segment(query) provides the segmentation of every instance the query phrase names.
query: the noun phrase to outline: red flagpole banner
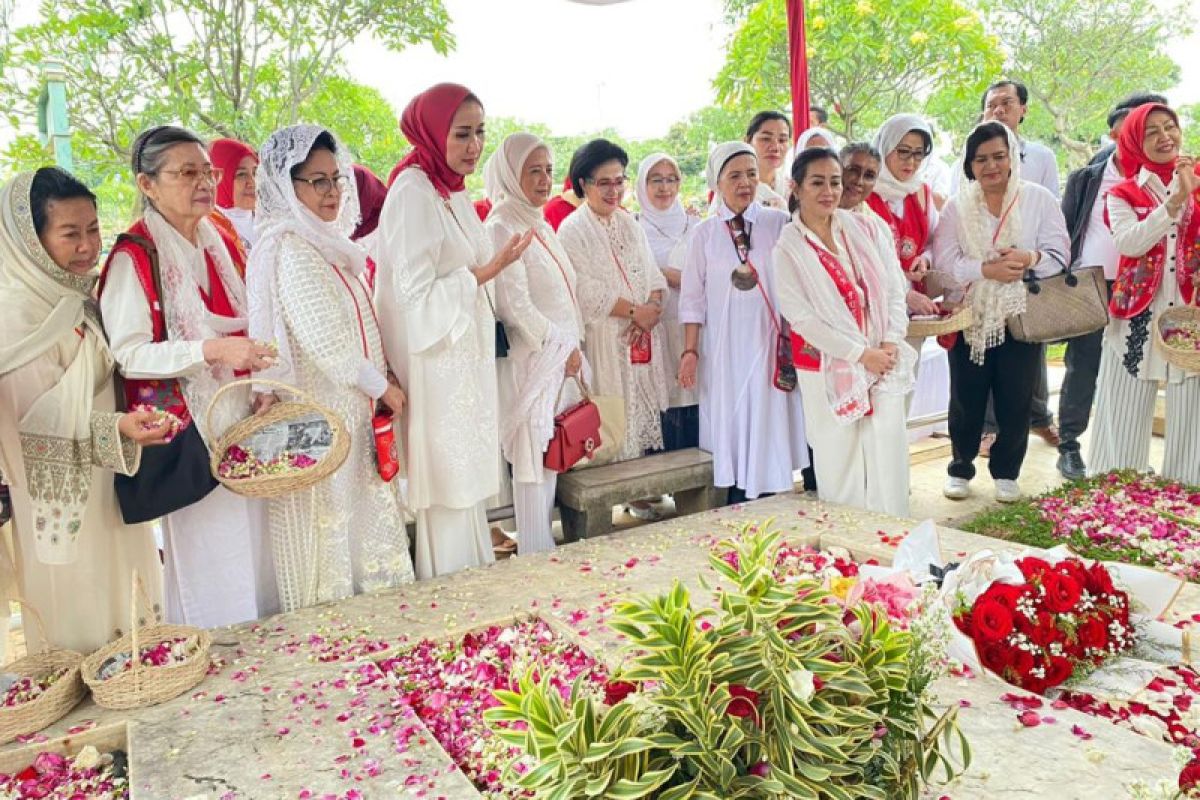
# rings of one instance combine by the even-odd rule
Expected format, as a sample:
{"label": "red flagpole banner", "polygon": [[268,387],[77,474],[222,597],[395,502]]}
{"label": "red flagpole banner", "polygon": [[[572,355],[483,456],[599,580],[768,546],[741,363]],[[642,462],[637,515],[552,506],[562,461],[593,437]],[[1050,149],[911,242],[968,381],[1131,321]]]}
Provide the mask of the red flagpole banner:
{"label": "red flagpole banner", "polygon": [[792,102],[793,134],[795,139],[811,125],[809,111],[810,103],[804,9],[804,0],[787,0],[787,14],[789,37],[790,61],[790,77]]}

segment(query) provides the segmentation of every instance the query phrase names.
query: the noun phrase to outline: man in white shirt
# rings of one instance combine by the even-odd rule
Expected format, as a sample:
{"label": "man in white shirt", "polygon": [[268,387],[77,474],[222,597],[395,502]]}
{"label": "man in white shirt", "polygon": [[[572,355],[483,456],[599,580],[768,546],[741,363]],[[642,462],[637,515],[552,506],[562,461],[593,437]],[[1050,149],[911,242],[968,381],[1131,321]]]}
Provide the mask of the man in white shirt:
{"label": "man in white shirt", "polygon": [[[983,96],[982,109],[984,120],[1001,122],[1016,134],[1021,145],[1021,179],[1040,184],[1058,199],[1060,190],[1057,164],[1054,152],[1044,145],[1021,137],[1020,127],[1026,117],[1029,95],[1027,87],[1018,80],[1002,79],[990,85]],[[1031,412],[1031,430],[1052,446],[1059,446],[1061,440],[1048,404],[1048,378],[1043,356],[1043,362],[1034,390],[1033,406]],[[981,453],[988,451],[995,436],[996,427],[993,408],[989,402],[985,426],[984,441],[981,445]]]}
{"label": "man in white shirt", "polygon": [[[1102,266],[1110,287],[1116,276],[1119,255],[1111,233],[1104,219],[1105,195],[1123,179],[1113,145],[1109,144],[1094,156],[1089,165],[1073,172],[1068,178],[1062,208],[1071,237],[1071,268]],[[1081,456],[1078,438],[1087,429],[1096,386],[1104,328],[1069,340],[1065,357],[1066,372],[1059,400],[1059,419],[1061,427],[1058,468],[1063,477],[1073,480],[1086,477],[1086,466]],[[1140,93],[1130,96],[1120,102],[1108,116],[1109,139],[1115,142],[1125,118],[1133,108],[1146,103],[1167,103],[1161,95]]]}

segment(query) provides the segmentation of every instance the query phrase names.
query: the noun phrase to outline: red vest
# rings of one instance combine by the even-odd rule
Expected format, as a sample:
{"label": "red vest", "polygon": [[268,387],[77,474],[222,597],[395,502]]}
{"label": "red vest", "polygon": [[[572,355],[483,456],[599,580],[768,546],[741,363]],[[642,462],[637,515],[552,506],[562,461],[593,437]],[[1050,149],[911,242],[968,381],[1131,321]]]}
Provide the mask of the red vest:
{"label": "red vest", "polygon": [[[151,259],[148,252],[133,241],[123,239],[111,250],[100,275],[98,292],[101,296],[105,290],[109,267],[115,255],[124,251],[131,257],[140,284],[150,308],[154,342],[165,342],[167,338],[165,318]],[[191,417],[177,379],[136,379],[124,378],[126,408],[144,404],[172,412],[186,424],[190,423]],[[237,317],[212,255],[205,252],[210,290],[207,294],[201,291],[202,300],[208,311],[220,316]],[[217,228],[237,270],[244,275],[245,264],[236,241],[218,226]],[[153,242],[151,235],[143,220],[138,220],[126,233]],[[241,332],[230,335],[245,335]]]}
{"label": "red vest", "polygon": [[888,203],[876,193],[869,194],[866,203],[891,227],[900,264],[906,272],[911,268],[913,262],[925,251],[930,233],[928,208],[932,201],[931,190],[927,184],[922,184],[921,192],[924,196],[924,208],[915,192],[904,197],[904,217],[896,217]]}
{"label": "red vest", "polygon": [[[1119,319],[1132,319],[1148,309],[1164,277],[1167,249],[1165,237],[1139,257],[1121,256],[1109,303],[1109,309],[1112,316]],[[1192,304],[1194,296],[1193,278],[1200,269],[1200,204],[1194,196],[1188,200],[1176,229],[1177,237],[1175,275],[1184,303]],[[1111,190],[1109,194],[1126,202],[1140,221],[1146,219],[1160,202],[1134,179],[1127,179]],[[1105,222],[1111,227],[1106,205]]]}

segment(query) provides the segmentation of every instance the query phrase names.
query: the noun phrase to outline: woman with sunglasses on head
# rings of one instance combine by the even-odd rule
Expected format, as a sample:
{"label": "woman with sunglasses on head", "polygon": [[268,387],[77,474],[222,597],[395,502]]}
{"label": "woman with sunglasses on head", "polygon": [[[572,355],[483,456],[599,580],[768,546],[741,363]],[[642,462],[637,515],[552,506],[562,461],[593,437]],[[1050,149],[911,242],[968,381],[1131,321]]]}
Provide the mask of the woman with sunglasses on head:
{"label": "woman with sunglasses on head", "polygon": [[[176,126],[158,126],[139,134],[132,147],[132,167],[139,193],[140,217],[111,250],[100,280],[99,295],[102,316],[114,356],[124,377],[126,406],[148,405],[172,413],[185,424],[170,449],[211,446],[229,425],[250,413],[249,386],[227,392],[212,413],[212,428],[207,413],[214,396],[225,384],[275,363],[271,345],[248,338],[246,296],[240,251],[233,239],[219,230],[210,218],[221,173],[213,168],[203,141],[196,134]],[[164,590],[167,622],[213,627],[259,618],[277,610],[274,575],[263,533],[261,504],[210,484],[189,484],[181,505],[164,516]],[[184,489],[179,486],[162,486],[161,491]]]}
{"label": "woman with sunglasses on head", "polygon": [[464,179],[478,168],[485,140],[485,111],[478,97],[464,86],[443,82],[414,97],[401,116],[401,130],[414,148],[397,166],[381,213],[375,249],[377,265],[374,293],[388,364],[407,391],[408,505],[417,518],[416,575],[424,579],[494,562],[485,504],[501,489],[496,359],[499,342],[493,280],[522,255],[532,239],[532,232],[513,236],[494,249],[467,193]]}
{"label": "woman with sunglasses on head", "polygon": [[[563,222],[558,234],[578,274],[580,299],[585,325],[585,351],[595,375],[593,389],[600,394],[624,397],[626,412],[626,436],[618,458],[631,459],[664,447],[660,414],[668,408],[666,336],[660,324],[667,285],[642,227],[622,205],[627,183],[628,156],[622,148],[603,138],[586,143],[573,156],[569,170],[574,192],[585,201],[578,211]],[[631,505],[631,513],[644,520],[658,516],[649,504],[640,501]]]}

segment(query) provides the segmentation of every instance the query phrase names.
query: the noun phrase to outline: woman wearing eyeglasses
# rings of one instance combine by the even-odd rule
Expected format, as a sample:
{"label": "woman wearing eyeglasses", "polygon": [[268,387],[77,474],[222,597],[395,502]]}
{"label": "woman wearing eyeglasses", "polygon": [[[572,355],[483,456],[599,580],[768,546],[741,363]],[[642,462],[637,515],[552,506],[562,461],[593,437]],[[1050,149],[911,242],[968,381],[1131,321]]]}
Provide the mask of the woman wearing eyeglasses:
{"label": "woman wearing eyeglasses", "polygon": [[924,119],[914,114],[897,114],[887,120],[875,135],[874,147],[884,157],[877,181],[866,202],[891,228],[899,261],[909,282],[905,299],[910,315],[927,315],[939,313],[936,304],[920,290],[931,266],[930,243],[938,221],[938,211],[933,200],[932,189],[920,178],[920,166],[932,151],[933,141],[932,130]]}
{"label": "woman wearing eyeglasses", "polygon": [[498,431],[496,310],[493,279],[521,256],[533,238],[530,232],[511,237],[494,249],[466,191],[465,180],[479,165],[485,138],[484,108],[477,96],[464,86],[443,82],[414,97],[401,115],[401,130],[414,149],[397,165],[381,215],[375,247],[377,262],[375,297],[388,365],[407,389],[408,503],[417,518],[416,573],[422,580],[495,561],[486,517],[486,502],[500,490],[500,448]]}
{"label": "woman wearing eyeglasses", "polygon": [[705,177],[717,200],[716,213],[699,224],[687,252],[679,310],[687,338],[678,366],[680,384],[689,389],[698,387],[700,402],[700,446],[713,454],[715,487],[729,487],[729,502],[740,502],[767,494],[793,490],[794,472],[809,465],[803,415],[792,362],[790,336],[778,306],[772,252],[789,218],[787,213],[754,202],[758,179],[755,151],[742,141],[716,146],[709,158]]}
{"label": "woman wearing eyeglasses", "polygon": [[[143,132],[133,142],[131,162],[139,193],[140,217],[110,251],[99,285],[100,306],[111,349],[124,378],[126,406],[146,405],[172,413],[186,424],[171,448],[212,441],[231,423],[245,416],[250,410],[249,388],[228,392],[214,412],[210,430],[206,413],[216,392],[227,382],[274,363],[270,345],[247,338],[247,307],[241,256],[235,242],[210,220],[220,172],[213,169],[203,141],[193,132],[174,126],[159,126]],[[274,574],[263,539],[260,503],[202,483],[188,486],[183,505],[168,512],[163,521],[165,614],[168,622],[213,627],[259,618],[277,610]],[[163,485],[160,490],[180,492],[184,487]],[[122,500],[122,511],[128,519],[130,510]]]}
{"label": "woman wearing eyeglasses", "polygon": [[[679,316],[679,301],[684,261],[688,243],[700,220],[686,210],[680,199],[682,174],[677,162],[665,153],[657,152],[649,155],[640,163],[636,183],[636,192],[640,208],[637,218],[646,235],[658,266],[668,285],[661,322],[664,329],[667,351],[665,365],[677,365],[684,349],[684,331]],[[668,374],[669,394],[669,407],[662,417],[664,449],[668,451],[699,446],[699,411],[694,390],[684,388]]]}
{"label": "woman wearing eyeglasses", "polygon": [[[585,351],[594,372],[594,390],[600,394],[623,396],[626,409],[626,437],[619,457],[627,460],[664,447],[660,415],[669,405],[666,374],[666,339],[660,325],[667,285],[641,226],[621,205],[627,183],[628,155],[619,146],[601,138],[585,144],[573,156],[569,170],[575,194],[585,200],[580,209],[563,222],[558,234],[578,274],[579,298],[585,323]],[[644,503],[632,507],[637,512]]]}

